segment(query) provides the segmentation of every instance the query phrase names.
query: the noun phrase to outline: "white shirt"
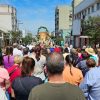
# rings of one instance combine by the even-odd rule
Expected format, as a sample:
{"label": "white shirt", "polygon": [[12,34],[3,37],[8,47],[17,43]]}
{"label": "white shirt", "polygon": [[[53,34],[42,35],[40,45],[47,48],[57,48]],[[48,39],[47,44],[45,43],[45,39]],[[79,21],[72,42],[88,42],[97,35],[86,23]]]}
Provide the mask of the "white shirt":
{"label": "white shirt", "polygon": [[13,50],[13,54],[14,56],[18,55],[23,56],[22,51],[17,49],[18,48],[14,48]]}
{"label": "white shirt", "polygon": [[4,92],[2,88],[0,88],[0,100],[7,100],[7,98],[5,94],[5,90]]}
{"label": "white shirt", "polygon": [[37,59],[36,60],[35,55],[30,55],[30,57],[31,57],[35,60],[35,64],[34,73],[33,72],[34,76],[39,77],[43,80],[45,79],[44,71],[43,66],[44,68],[44,64],[46,64],[46,57],[42,55],[40,56],[40,60],[38,62]]}

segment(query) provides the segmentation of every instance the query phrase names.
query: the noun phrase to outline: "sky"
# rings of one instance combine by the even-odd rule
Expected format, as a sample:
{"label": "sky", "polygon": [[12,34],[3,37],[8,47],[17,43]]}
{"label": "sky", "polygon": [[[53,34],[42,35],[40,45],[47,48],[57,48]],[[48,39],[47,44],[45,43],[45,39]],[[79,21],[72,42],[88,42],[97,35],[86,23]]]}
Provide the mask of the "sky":
{"label": "sky", "polygon": [[19,27],[21,30],[25,30],[33,33],[34,35],[37,34],[37,31],[40,26],[44,26],[48,28],[49,32],[50,32],[54,31],[55,27],[55,10],[56,6],[61,5],[71,5],[71,1],[73,0],[0,0],[0,4],[8,4],[16,8],[17,10],[17,17],[18,21],[20,24],[19,23]]}

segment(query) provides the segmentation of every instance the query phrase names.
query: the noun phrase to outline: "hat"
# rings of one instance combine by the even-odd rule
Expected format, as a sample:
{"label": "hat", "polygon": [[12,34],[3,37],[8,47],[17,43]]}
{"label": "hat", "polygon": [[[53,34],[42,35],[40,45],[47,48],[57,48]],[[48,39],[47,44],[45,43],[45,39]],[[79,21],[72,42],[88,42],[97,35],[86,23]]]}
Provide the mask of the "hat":
{"label": "hat", "polygon": [[93,55],[95,54],[95,52],[93,48],[86,48],[85,50],[88,54]]}

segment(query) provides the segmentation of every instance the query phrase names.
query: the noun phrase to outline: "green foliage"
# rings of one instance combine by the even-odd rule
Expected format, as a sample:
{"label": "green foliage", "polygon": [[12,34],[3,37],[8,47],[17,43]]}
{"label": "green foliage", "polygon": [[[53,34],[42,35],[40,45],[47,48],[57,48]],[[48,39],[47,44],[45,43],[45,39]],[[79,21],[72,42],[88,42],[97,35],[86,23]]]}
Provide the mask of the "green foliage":
{"label": "green foliage", "polygon": [[6,34],[8,34],[10,39],[12,40],[12,43],[17,42],[19,42],[22,37],[22,32],[20,31],[10,31]]}
{"label": "green foliage", "polygon": [[61,41],[65,41],[63,39],[63,37],[55,37],[55,42],[57,45],[61,45]]}
{"label": "green foliage", "polygon": [[86,35],[91,37],[90,40],[91,43],[96,43],[94,44],[99,43],[100,39],[99,41],[100,37],[100,17],[89,17],[89,19],[84,21],[83,19],[82,22],[82,31],[83,35]]}
{"label": "green foliage", "polygon": [[23,39],[22,37],[22,42],[27,45],[28,44],[30,44],[32,42],[33,38],[32,37],[32,33],[28,33]]}

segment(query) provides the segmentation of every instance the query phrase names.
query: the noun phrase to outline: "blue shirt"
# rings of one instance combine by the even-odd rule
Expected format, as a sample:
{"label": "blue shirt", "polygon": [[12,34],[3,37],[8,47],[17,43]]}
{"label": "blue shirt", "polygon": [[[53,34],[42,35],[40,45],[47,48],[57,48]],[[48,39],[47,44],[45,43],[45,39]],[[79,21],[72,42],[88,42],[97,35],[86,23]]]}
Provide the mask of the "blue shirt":
{"label": "blue shirt", "polygon": [[100,100],[100,67],[96,67],[94,68],[93,68],[89,70],[84,78],[83,82],[80,84],[80,88],[82,89],[84,93],[87,98],[87,100]]}

